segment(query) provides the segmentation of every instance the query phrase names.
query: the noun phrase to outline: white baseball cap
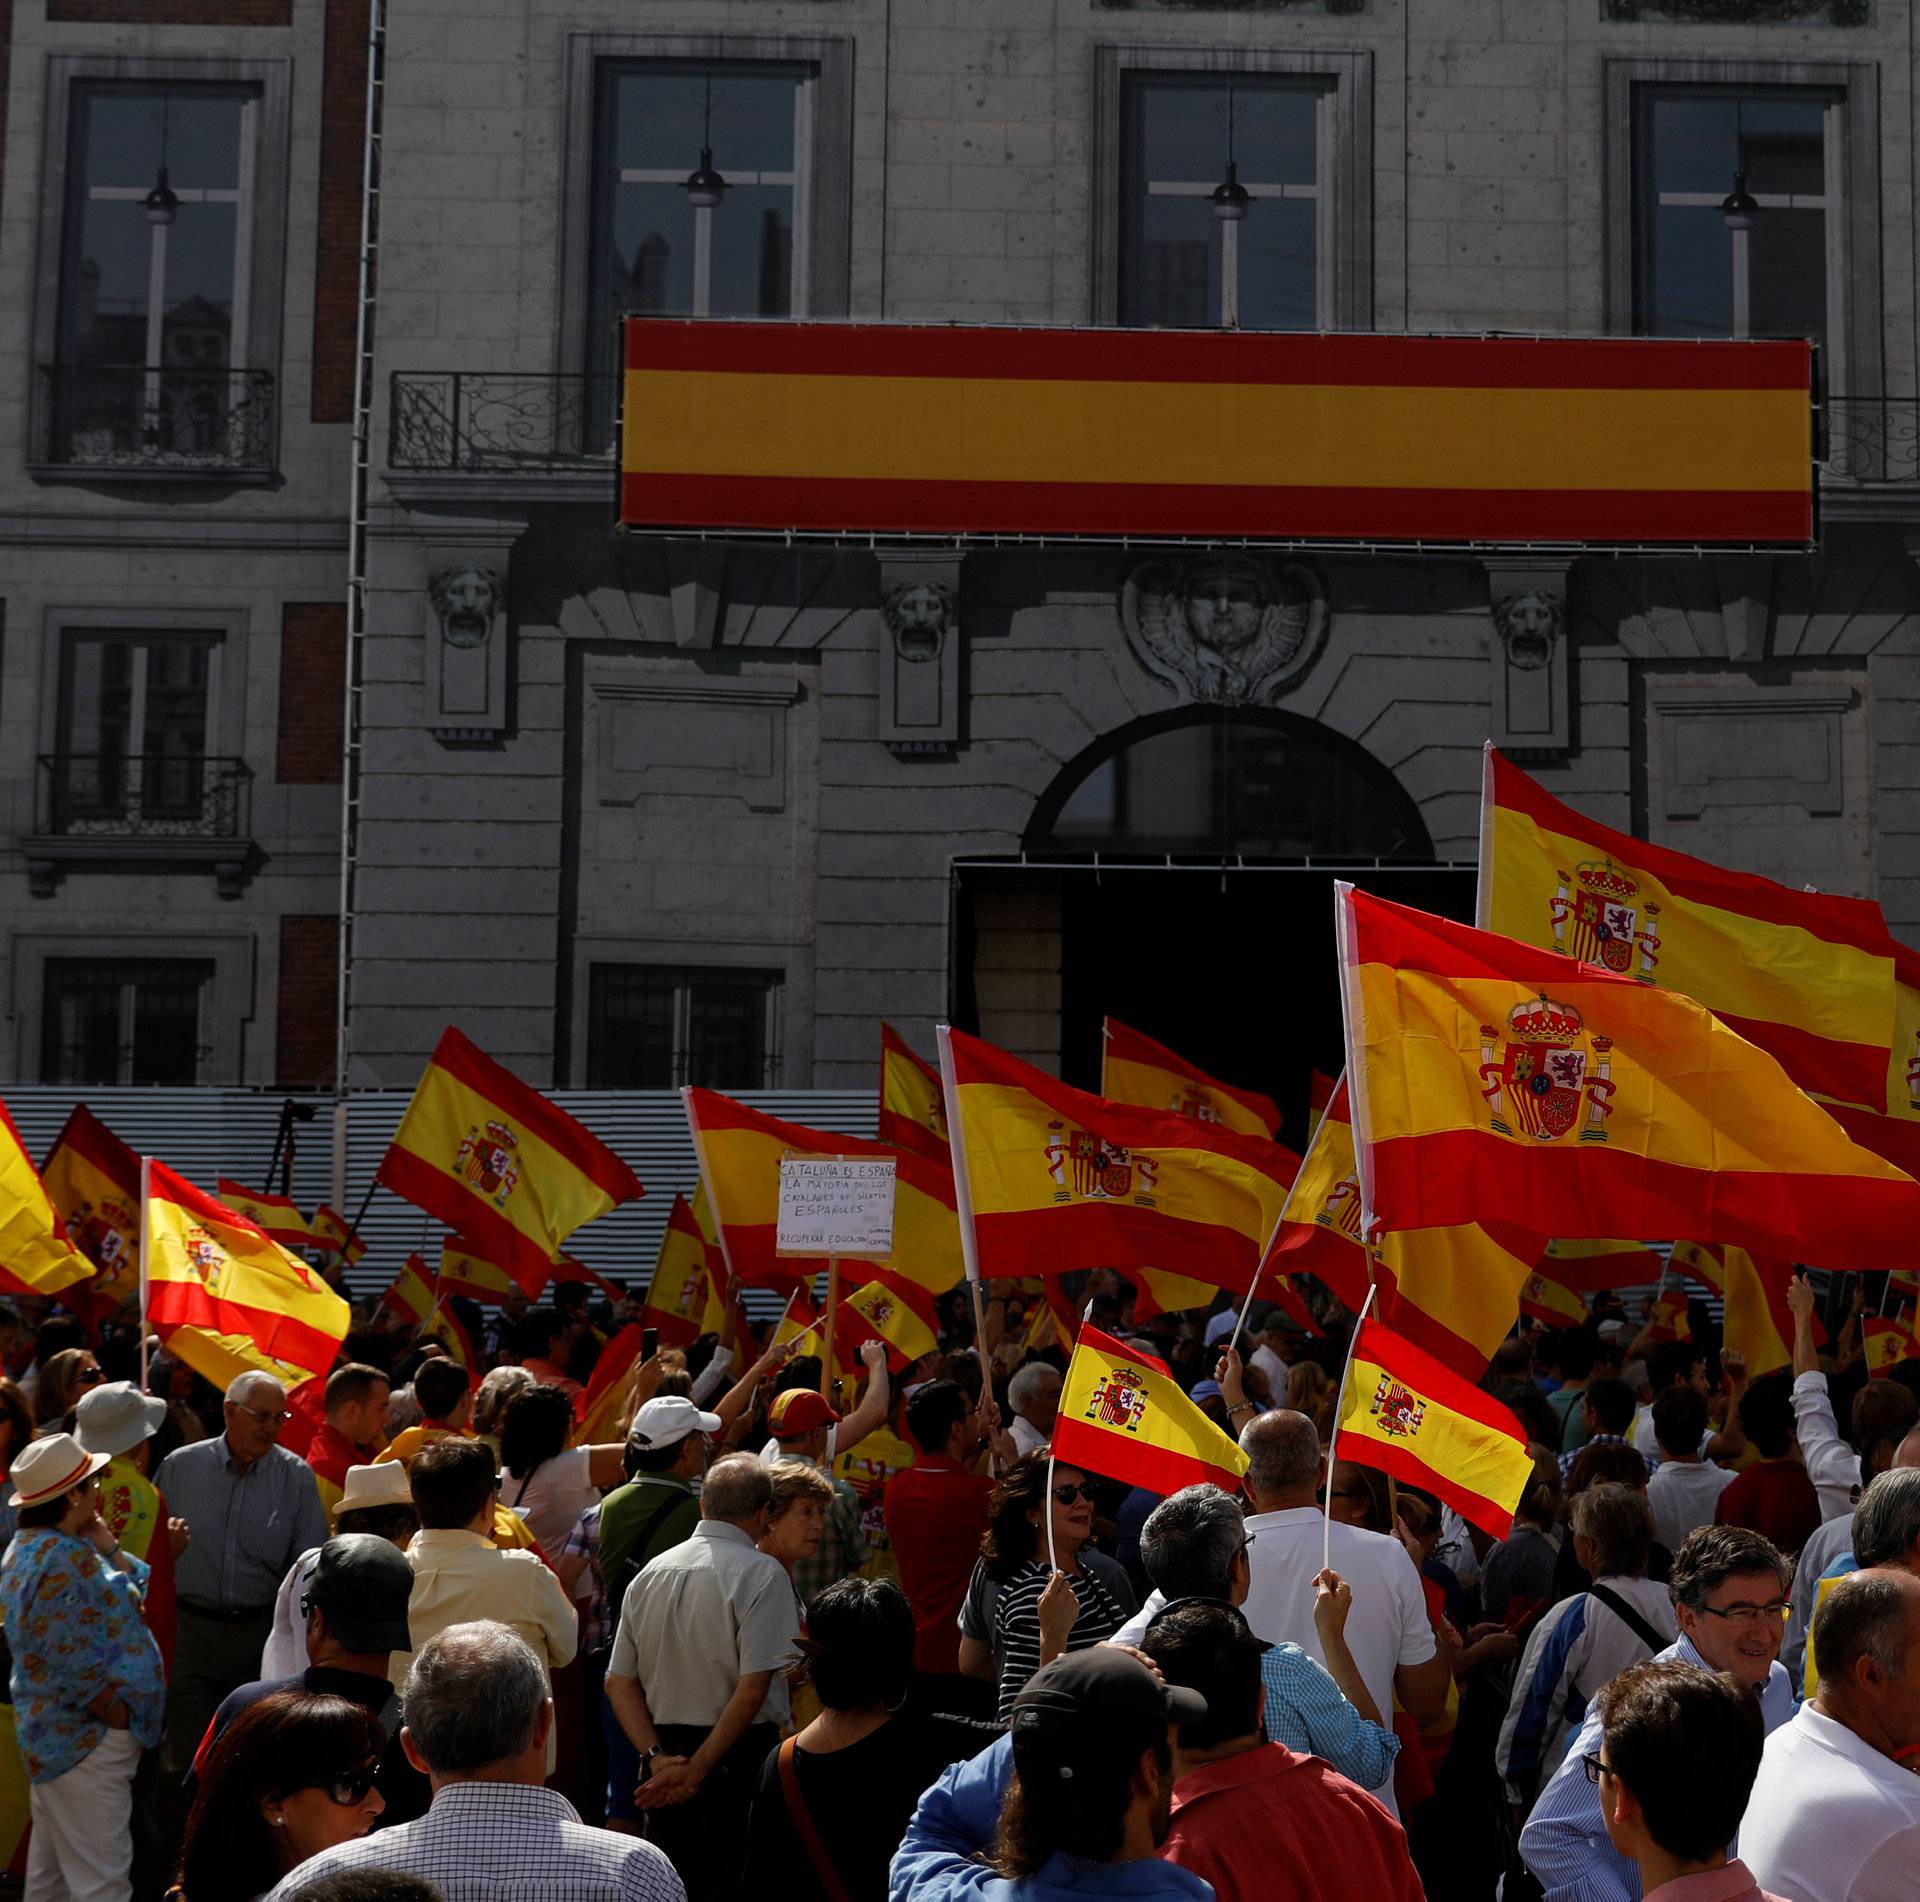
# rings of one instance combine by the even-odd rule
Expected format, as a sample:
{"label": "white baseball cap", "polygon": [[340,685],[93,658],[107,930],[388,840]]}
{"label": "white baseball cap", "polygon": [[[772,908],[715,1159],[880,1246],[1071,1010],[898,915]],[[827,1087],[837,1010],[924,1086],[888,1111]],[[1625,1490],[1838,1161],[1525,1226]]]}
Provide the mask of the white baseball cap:
{"label": "white baseball cap", "polygon": [[646,1451],[662,1450],[681,1441],[694,1432],[711,1435],[723,1430],[724,1423],[718,1415],[701,1411],[685,1396],[659,1396],[644,1403],[636,1414],[628,1433],[628,1444]]}

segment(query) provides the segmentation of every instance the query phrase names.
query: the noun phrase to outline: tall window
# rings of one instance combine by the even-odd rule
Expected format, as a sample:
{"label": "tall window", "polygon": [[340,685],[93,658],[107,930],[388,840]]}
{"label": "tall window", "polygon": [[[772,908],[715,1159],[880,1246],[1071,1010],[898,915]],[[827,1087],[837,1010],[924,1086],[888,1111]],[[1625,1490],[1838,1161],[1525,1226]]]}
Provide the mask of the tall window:
{"label": "tall window", "polygon": [[596,963],[590,975],[588,1088],[665,1088],[689,1085],[732,1090],[777,1087],[779,1079],[778,1004],[782,979],[778,971]]}
{"label": "tall window", "polygon": [[[1167,71],[1134,71],[1124,75],[1121,98],[1121,233],[1119,321],[1126,325],[1203,327],[1235,323],[1249,328],[1310,329],[1332,326],[1329,163],[1335,91],[1333,79],[1247,74]],[[1252,200],[1243,221],[1224,221],[1215,212],[1212,195],[1223,180],[1230,135],[1239,181]]]}
{"label": "tall window", "polygon": [[[804,313],[815,67],[803,64],[657,59],[600,61],[596,77],[594,236],[591,264],[592,351],[596,366],[610,367],[614,324],[623,313],[779,318]],[[697,204],[686,181],[701,165],[704,150],[725,185],[716,205]]]}
{"label": "tall window", "polygon": [[219,644],[213,635],[76,630],[67,633],[62,649],[55,792],[57,827],[67,831],[91,821],[197,819],[205,799],[204,768],[217,681]]}
{"label": "tall window", "polygon": [[[1810,337],[1825,345],[1843,336],[1844,271],[1840,263],[1843,95],[1818,89],[1643,85],[1635,88],[1634,323],[1641,334],[1688,337]],[[1757,205],[1748,229],[1730,229],[1720,210],[1738,176]]]}
{"label": "tall window", "polygon": [[70,106],[57,325],[57,460],[232,459],[233,373],[248,364],[259,87],[242,84],[87,80],[75,82]]}
{"label": "tall window", "polygon": [[203,1019],[214,963],[195,959],[51,959],[43,967],[41,1081],[53,1085],[182,1085],[201,1081],[206,1055]]}

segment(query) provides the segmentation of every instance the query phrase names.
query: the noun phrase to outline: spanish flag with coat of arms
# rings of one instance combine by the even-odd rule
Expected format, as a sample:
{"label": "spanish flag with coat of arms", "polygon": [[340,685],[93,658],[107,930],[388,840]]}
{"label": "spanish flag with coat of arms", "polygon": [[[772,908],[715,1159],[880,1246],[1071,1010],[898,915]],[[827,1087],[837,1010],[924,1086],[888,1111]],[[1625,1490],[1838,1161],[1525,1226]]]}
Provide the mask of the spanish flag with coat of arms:
{"label": "spanish flag with coat of arms", "polygon": [[55,1295],[87,1281],[93,1275],[93,1263],[70,1241],[58,1211],[35,1168],[4,1105],[0,1103],[0,1285],[28,1294]]}
{"label": "spanish flag with coat of arms", "polygon": [[1208,1483],[1237,1494],[1249,1462],[1238,1446],[1182,1391],[1165,1363],[1085,1324],[1081,1327],[1063,1386],[1050,1450],[1058,1461],[1165,1496],[1192,1484]]}
{"label": "spanish flag with coat of arms", "polygon": [[1267,1096],[1220,1082],[1163,1045],[1109,1016],[1103,1020],[1103,1061],[1101,1094],[1105,1099],[1185,1115],[1255,1137],[1272,1139],[1281,1122],[1277,1105]]}
{"label": "spanish flag with coat of arms", "polygon": [[920,1057],[888,1024],[881,1023],[882,1060],[877,1132],[880,1140],[950,1168],[951,1164],[940,1075],[936,1068]]}
{"label": "spanish flag with coat of arms", "polygon": [[1350,1084],[1362,1200],[1378,1233],[1475,1221],[1541,1237],[1686,1235],[1861,1271],[1904,1256],[1920,1223],[1920,1183],[1857,1144],[1765,1053],[1688,997],[1357,892],[1344,882],[1335,887]]}
{"label": "spanish flag with coat of arms", "polygon": [[141,1158],[82,1103],[72,1110],[42,1164],[41,1179],[70,1239],[93,1263],[97,1274],[83,1293],[108,1306],[139,1292]]}
{"label": "spanish flag with coat of arms", "polygon": [[676,1193],[661,1240],[642,1312],[642,1324],[654,1326],[664,1347],[685,1348],[706,1332],[723,1332],[726,1316],[723,1294],[714,1277],[712,1256],[719,1251],[711,1249],[685,1196]]}
{"label": "spanish flag with coat of arms", "polygon": [[376,1179],[468,1241],[473,1250],[507,1270],[530,1296],[544,1288],[565,1238],[582,1225],[645,1193],[631,1169],[584,1125],[482,1052],[469,1038],[451,1026],[444,1030],[378,1170]]}

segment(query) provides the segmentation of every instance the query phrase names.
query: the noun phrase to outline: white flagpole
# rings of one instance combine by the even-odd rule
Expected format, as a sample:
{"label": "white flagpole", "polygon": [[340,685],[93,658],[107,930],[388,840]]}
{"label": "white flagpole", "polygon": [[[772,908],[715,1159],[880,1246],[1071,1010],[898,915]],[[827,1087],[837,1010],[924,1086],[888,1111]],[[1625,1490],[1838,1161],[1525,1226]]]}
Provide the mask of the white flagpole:
{"label": "white flagpole", "polygon": [[1323,1570],[1330,1565],[1331,1500],[1333,1493],[1335,1460],[1339,1425],[1352,1364],[1354,1346],[1377,1292],[1377,1283],[1370,1280],[1369,1289],[1359,1314],[1356,1318],[1341,1376],[1329,1435],[1326,1459],[1326,1493],[1323,1529]]}
{"label": "white flagpole", "polygon": [[148,1240],[151,1160],[143,1156],[141,1163],[141,1197],[138,1264],[139,1278],[140,1387],[143,1394],[149,1390],[149,1334],[148,1330],[149,1274]]}
{"label": "white flagpole", "polygon": [[[950,1151],[954,1175],[959,1231],[976,1332],[976,1348],[983,1376],[983,1406],[993,1399],[993,1371],[985,1340],[985,1313],[967,1157],[960,1119],[950,1042],[950,1026],[937,1025],[936,1036]],[[1049,1529],[1051,1496],[1049,1489]]]}

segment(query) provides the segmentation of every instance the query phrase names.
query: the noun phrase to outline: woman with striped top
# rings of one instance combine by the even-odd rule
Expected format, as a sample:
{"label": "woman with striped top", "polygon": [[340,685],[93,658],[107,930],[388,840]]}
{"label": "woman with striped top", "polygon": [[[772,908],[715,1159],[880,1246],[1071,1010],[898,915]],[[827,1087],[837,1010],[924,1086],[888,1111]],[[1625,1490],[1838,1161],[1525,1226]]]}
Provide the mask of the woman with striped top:
{"label": "woman with striped top", "polygon": [[[1048,1452],[1043,1446],[1014,1463],[999,1482],[990,1505],[990,1524],[982,1546],[983,1569],[999,1586],[994,1612],[994,1650],[999,1662],[999,1717],[1007,1722],[1016,1694],[1042,1665],[1063,1652],[1089,1648],[1113,1636],[1136,1611],[1136,1599],[1119,1562],[1093,1548],[1094,1493],[1086,1473],[1064,1462],[1052,1468],[1050,1496]],[[1043,1510],[1051,1513],[1055,1570],[1050,1562]]]}

